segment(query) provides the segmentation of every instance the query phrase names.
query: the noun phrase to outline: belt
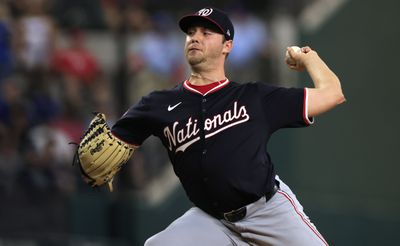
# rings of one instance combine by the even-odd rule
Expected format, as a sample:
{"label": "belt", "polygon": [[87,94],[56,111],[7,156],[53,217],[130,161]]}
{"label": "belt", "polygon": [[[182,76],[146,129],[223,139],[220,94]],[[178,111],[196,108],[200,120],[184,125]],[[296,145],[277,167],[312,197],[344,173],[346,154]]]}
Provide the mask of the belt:
{"label": "belt", "polygon": [[[247,212],[247,207],[245,206],[241,207],[241,208],[225,213],[222,214],[223,219],[225,220],[233,223],[241,220],[246,216]],[[268,201],[275,195],[279,188],[277,184],[275,184],[272,191],[265,194],[266,202]]]}

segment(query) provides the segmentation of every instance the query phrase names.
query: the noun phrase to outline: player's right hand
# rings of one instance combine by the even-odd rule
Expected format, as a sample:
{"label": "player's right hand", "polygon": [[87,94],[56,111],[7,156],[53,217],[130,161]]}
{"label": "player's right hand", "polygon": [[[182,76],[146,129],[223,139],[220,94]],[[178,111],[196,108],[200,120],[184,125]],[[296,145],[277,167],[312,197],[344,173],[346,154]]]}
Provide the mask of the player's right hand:
{"label": "player's right hand", "polygon": [[310,55],[313,51],[309,46],[305,46],[301,48],[300,47],[300,51],[297,51],[291,47],[288,47],[287,50],[288,56],[285,57],[285,62],[291,70],[292,69],[298,71],[304,71],[306,67],[305,64],[306,60],[308,59]]}

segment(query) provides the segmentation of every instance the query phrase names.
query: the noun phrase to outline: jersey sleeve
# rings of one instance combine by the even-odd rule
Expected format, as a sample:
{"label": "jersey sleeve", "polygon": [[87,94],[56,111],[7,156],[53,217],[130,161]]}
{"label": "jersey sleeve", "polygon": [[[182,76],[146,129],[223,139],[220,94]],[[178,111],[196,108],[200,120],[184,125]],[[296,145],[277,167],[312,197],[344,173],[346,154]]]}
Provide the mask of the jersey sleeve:
{"label": "jersey sleeve", "polygon": [[313,124],[313,118],[308,117],[308,88],[291,88],[277,87],[260,84],[259,83],[261,95],[261,101],[267,121],[273,132],[281,128],[298,127],[304,127]]}
{"label": "jersey sleeve", "polygon": [[148,102],[148,98],[143,97],[138,103],[130,108],[113,126],[111,130],[113,135],[126,142],[138,146],[142,144],[144,140],[150,136],[153,131],[152,126],[152,122],[150,114],[151,110],[150,111],[151,106]]}

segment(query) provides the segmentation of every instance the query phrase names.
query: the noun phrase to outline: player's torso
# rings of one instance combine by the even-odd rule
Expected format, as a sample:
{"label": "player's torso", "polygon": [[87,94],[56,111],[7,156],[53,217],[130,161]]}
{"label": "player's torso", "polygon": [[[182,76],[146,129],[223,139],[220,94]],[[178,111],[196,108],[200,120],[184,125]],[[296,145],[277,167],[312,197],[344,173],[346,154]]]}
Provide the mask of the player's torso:
{"label": "player's torso", "polygon": [[[208,193],[207,196],[216,197],[220,195],[220,199],[239,197],[238,202],[243,196],[249,196],[249,200],[262,195],[268,182],[268,176],[272,169],[266,149],[266,143],[270,134],[261,101],[254,86],[248,85],[242,85],[230,82],[227,86],[207,95],[201,95],[181,87],[175,90],[162,93],[158,96],[157,104],[154,116],[157,123],[154,134],[160,138],[167,150],[174,167],[174,169],[192,200],[203,200],[200,193]],[[224,193],[227,197],[223,198]]]}

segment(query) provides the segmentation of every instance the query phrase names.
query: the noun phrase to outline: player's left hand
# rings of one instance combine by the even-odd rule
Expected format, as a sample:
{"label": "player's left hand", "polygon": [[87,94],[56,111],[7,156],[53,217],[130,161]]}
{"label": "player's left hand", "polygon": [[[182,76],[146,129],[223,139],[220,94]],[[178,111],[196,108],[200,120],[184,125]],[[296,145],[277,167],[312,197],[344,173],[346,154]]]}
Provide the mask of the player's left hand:
{"label": "player's left hand", "polygon": [[95,116],[90,123],[88,128],[79,144],[74,157],[74,162],[79,166],[84,181],[94,187],[108,183],[110,191],[112,191],[112,182],[114,177],[121,168],[129,159],[132,155],[134,151],[134,147],[120,140],[112,134],[108,125],[107,124],[105,115],[101,113],[95,113]]}
{"label": "player's left hand", "polygon": [[288,54],[285,58],[285,62],[289,68],[298,71],[304,71],[306,67],[305,63],[306,61],[313,52],[316,53],[316,52],[312,50],[309,46],[305,46],[300,48],[300,50],[295,50],[294,48],[290,47],[287,48],[287,52]]}

